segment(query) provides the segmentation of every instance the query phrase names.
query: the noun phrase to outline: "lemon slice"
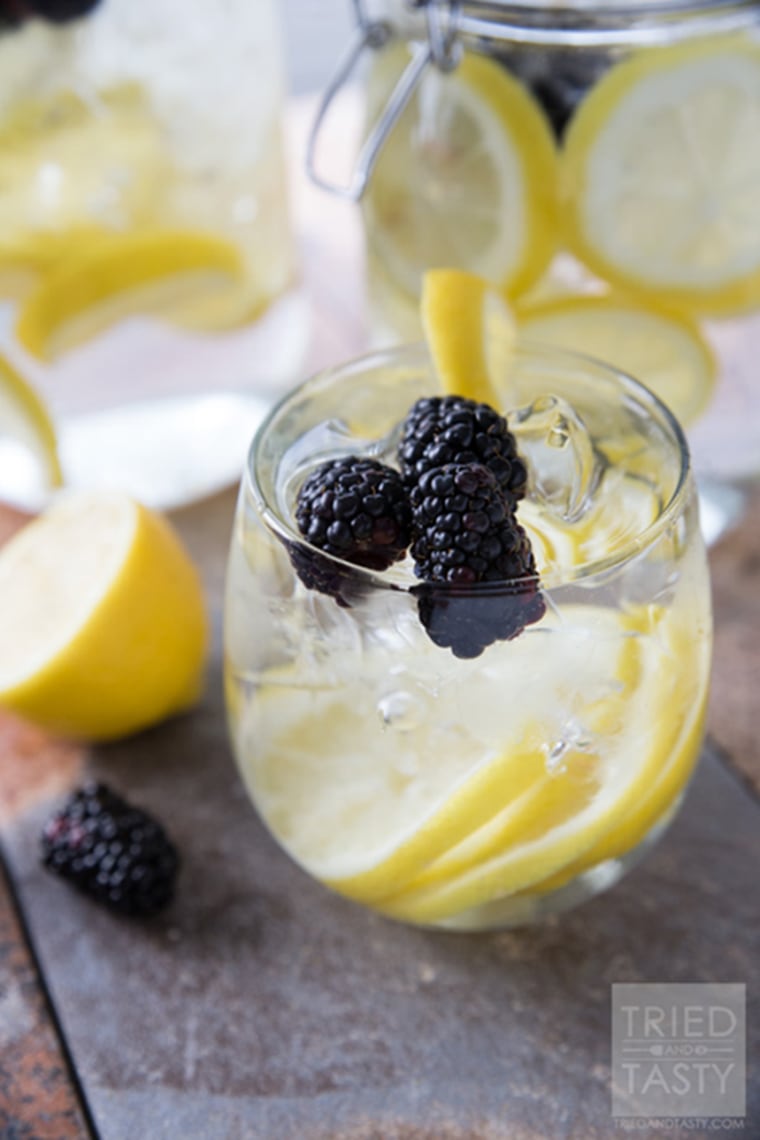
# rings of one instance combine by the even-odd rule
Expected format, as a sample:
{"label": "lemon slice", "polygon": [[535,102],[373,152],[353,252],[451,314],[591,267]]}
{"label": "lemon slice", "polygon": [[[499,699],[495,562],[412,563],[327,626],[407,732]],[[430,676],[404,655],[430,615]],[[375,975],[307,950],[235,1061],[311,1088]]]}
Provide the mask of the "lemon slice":
{"label": "lemon slice", "polygon": [[[540,277],[555,251],[557,222],[557,154],[550,126],[534,98],[498,64],[483,56],[466,53],[456,70],[446,75],[431,68],[389,136],[373,173],[365,203],[370,248],[397,287],[413,298],[418,296],[424,270],[449,265],[473,271],[516,296]],[[379,54],[376,74],[370,84],[370,105],[381,105],[409,58],[407,49],[399,43]]]}
{"label": "lemon slice", "polygon": [[510,367],[516,336],[515,322],[503,296],[477,275],[454,269],[434,269],[426,272],[423,281],[420,309],[425,337],[438,377],[445,392],[492,404],[498,403],[498,387],[503,385]]}
{"label": "lemon slice", "polygon": [[194,293],[212,288],[214,278],[221,277],[225,283],[242,278],[242,260],[235,246],[220,238],[195,231],[155,231],[111,236],[51,271],[28,296],[19,313],[16,329],[18,338],[30,353],[42,359],[54,358],[65,349],[90,338],[105,327],[135,312],[151,312],[190,298]]}
{"label": "lemon slice", "polygon": [[742,310],[760,302],[760,150],[757,139],[760,116],[760,44],[737,37],[705,37],[701,42],[648,50],[614,66],[585,99],[567,134],[564,167],[569,242],[575,253],[598,275],[613,284],[676,304],[714,313]]}
{"label": "lemon slice", "polygon": [[[673,695],[678,683],[664,665],[661,645],[649,637],[641,645],[641,680],[622,709],[615,709],[611,715],[624,717],[614,733],[609,723],[600,749],[569,750],[562,758],[562,764],[549,787],[528,790],[517,832],[501,852],[443,881],[411,886],[406,890],[375,904],[390,916],[420,923],[436,922],[538,884],[579,859],[606,835],[610,835],[642,798],[668,763],[673,763],[673,754],[678,745],[682,721],[673,717]],[[693,741],[688,741],[689,759],[693,759]]]}
{"label": "lemon slice", "polygon": [[664,402],[684,425],[692,424],[705,410],[712,396],[717,370],[714,356],[695,323],[685,316],[613,296],[579,296],[545,302],[519,311],[521,332],[531,341],[578,351],[611,364],[642,382]]}
{"label": "lemon slice", "polygon": [[699,757],[706,717],[706,700],[702,700],[689,714],[684,710],[687,719],[679,741],[673,750],[670,763],[666,764],[621,824],[605,835],[585,853],[583,857],[553,876],[532,888],[534,892],[543,894],[558,889],[583,872],[608,860],[621,857],[634,849],[661,820],[666,819],[676,803],[692,772]]}
{"label": "lemon slice", "polygon": [[261,814],[292,856],[313,874],[342,893],[365,903],[403,887],[424,865],[459,840],[520,790],[543,758],[529,731],[508,750],[490,752],[480,765],[462,749],[462,740],[444,740],[445,732],[430,731],[430,745],[436,762],[423,768],[405,747],[387,754],[388,743],[366,732],[369,709],[359,703],[349,708],[339,692],[314,689],[305,692],[287,688],[286,678],[275,678],[258,693],[245,730],[258,752],[253,761],[244,760],[244,773]]}
{"label": "lemon slice", "polygon": [[[450,687],[435,702],[420,679],[430,672],[429,661],[417,661],[408,646],[403,675],[389,676],[387,655],[375,660],[368,653],[362,665],[366,686],[357,686],[354,678],[326,682],[324,688],[294,675],[291,667],[268,671],[239,717],[236,748],[253,799],[273,832],[297,861],[336,890],[366,903],[401,889],[435,859],[445,854],[534,787],[544,788],[550,742],[562,736],[564,715],[592,716],[598,695],[616,702],[630,632],[616,612],[570,605],[556,629],[538,626],[490,654],[489,659],[451,676]],[[378,709],[387,690],[399,691],[405,718],[401,732],[383,726]],[[502,709],[505,690],[513,697],[508,718]],[[345,700],[345,686],[351,684],[352,701]]]}
{"label": "lemon slice", "polygon": [[[596,757],[572,749],[558,757],[557,764],[566,769],[567,777],[554,773],[549,749],[544,749],[539,767],[535,766],[523,789],[479,828],[469,833],[465,839],[432,862],[408,885],[407,890],[415,891],[430,884],[449,881],[460,872],[491,858],[517,842],[524,842],[531,833],[547,833],[553,826],[579,812],[596,790],[595,779]],[[583,722],[589,732],[615,732],[622,720],[622,711],[639,679],[640,667],[638,638],[631,636],[623,639],[612,675],[613,689],[599,702],[591,701],[582,714]],[[600,655],[597,647],[592,645],[590,631],[581,628],[578,633],[581,645],[586,638],[586,649],[599,673],[596,685],[608,687],[610,678],[600,672],[612,665],[607,654]],[[604,627],[597,620],[595,632],[599,637]],[[587,667],[587,679],[594,682]],[[631,633],[637,627],[632,622]]]}
{"label": "lemon slice", "polygon": [[44,403],[36,392],[4,357],[0,356],[0,442],[7,439],[22,444],[35,458],[49,487],[59,486],[62,482],[62,473],[58,453],[55,429]]}
{"label": "lemon slice", "polygon": [[133,733],[190,706],[200,693],[207,636],[203,597],[198,574],[174,531],[165,520],[121,494],[69,494],[57,499],[48,510],[22,529],[0,551],[0,706],[49,730],[87,740],[107,740]]}

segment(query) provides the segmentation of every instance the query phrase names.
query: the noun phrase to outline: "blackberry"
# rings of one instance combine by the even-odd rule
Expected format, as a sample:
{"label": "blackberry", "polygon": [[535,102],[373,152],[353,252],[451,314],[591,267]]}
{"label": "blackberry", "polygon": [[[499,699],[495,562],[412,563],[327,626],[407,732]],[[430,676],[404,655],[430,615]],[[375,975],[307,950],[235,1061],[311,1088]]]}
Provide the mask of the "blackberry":
{"label": "blackberry", "polygon": [[423,398],[417,401],[405,419],[398,451],[401,471],[407,485],[412,486],[428,471],[449,464],[481,464],[488,468],[497,481],[502,491],[512,505],[525,495],[528,471],[516,451],[516,443],[504,417],[486,404],[457,396]]}
{"label": "blackberry", "polygon": [[[299,531],[312,546],[335,557],[375,571],[383,571],[404,555],[411,539],[411,512],[406,489],[398,472],[373,459],[350,456],[325,462],[307,477],[298,492],[295,515]],[[339,566],[291,543],[289,553],[298,576],[307,587],[332,595],[345,603],[343,586],[349,578]]]}
{"label": "blackberry", "polygon": [[529,540],[517,521],[494,475],[481,464],[449,465],[426,472],[412,490],[411,499],[418,536],[412,546],[416,575],[424,581],[413,589],[417,597],[419,618],[435,645],[449,648],[458,657],[476,657],[494,641],[512,639],[527,625],[539,620],[545,611]]}
{"label": "blackberry", "polygon": [[86,14],[98,4],[99,0],[0,0],[0,26],[6,23],[16,25],[36,17],[55,23],[63,23],[77,19]]}
{"label": "blackberry", "polygon": [[177,851],[161,825],[144,811],[131,805],[103,783],[90,783],[74,792],[66,803],[46,824],[41,837],[42,857],[44,865],[99,902],[118,912],[138,916],[152,915],[164,908],[173,898],[179,859]]}

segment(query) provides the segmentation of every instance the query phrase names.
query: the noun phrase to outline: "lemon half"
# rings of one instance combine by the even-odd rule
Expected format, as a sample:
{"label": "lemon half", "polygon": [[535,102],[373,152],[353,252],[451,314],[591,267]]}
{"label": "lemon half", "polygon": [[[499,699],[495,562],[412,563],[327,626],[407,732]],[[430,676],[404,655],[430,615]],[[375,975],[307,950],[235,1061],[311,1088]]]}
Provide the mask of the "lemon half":
{"label": "lemon half", "polygon": [[106,740],[128,735],[192,705],[200,693],[208,632],[201,583],[191,560],[167,521],[121,494],[69,494],[57,499],[48,510],[23,528],[0,551],[0,706],[49,730],[85,740]]}

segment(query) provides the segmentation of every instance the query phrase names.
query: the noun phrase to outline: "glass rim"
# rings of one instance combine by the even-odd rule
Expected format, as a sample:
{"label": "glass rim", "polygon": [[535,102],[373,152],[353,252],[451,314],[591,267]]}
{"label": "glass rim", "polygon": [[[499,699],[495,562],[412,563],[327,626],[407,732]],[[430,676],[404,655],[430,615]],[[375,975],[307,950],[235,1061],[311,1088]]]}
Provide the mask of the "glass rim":
{"label": "glass rim", "polygon": [[[519,336],[515,351],[516,357],[541,358],[588,368],[604,374],[660,424],[671,438],[674,452],[678,459],[678,475],[672,492],[655,519],[623,544],[614,554],[584,562],[577,566],[560,567],[561,573],[545,587],[542,574],[485,582],[464,586],[388,577],[393,568],[379,572],[327,553],[309,543],[281,513],[277,504],[269,501],[262,488],[258,473],[258,458],[267,435],[287,409],[311,390],[330,383],[349,373],[359,376],[363,372],[406,365],[432,366],[427,345],[420,341],[367,352],[311,374],[274,403],[255,432],[248,450],[244,467],[243,486],[253,497],[263,520],[288,549],[294,548],[333,568],[338,575],[362,583],[374,590],[389,590],[413,593],[425,587],[449,588],[464,596],[476,597],[505,593],[519,593],[535,585],[549,589],[594,581],[627,564],[653,546],[661,535],[683,512],[691,487],[691,458],[684,430],[666,404],[641,381],[611,364],[587,354],[545,345]],[[499,410],[508,419],[510,411]],[[431,391],[430,395],[441,395],[440,391]]]}
{"label": "glass rim", "polygon": [[[472,44],[483,44],[491,40],[506,40],[517,44],[564,47],[620,48],[653,45],[704,34],[740,32],[758,24],[759,18],[756,0],[625,0],[621,3],[604,0],[598,4],[591,0],[460,0],[452,9],[456,33]],[[404,11],[400,28],[417,28],[420,34],[426,35],[418,11]]]}

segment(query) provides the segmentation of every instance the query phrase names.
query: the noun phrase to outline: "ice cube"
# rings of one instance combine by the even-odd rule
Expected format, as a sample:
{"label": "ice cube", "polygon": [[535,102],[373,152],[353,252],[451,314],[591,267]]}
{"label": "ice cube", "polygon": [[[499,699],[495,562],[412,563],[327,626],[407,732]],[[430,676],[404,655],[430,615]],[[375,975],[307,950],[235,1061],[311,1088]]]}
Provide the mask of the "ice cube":
{"label": "ice cube", "polygon": [[602,470],[602,465],[583,420],[565,399],[552,395],[544,395],[537,398],[533,403],[510,416],[510,425],[529,470],[528,496],[564,522],[577,522],[592,505]]}

